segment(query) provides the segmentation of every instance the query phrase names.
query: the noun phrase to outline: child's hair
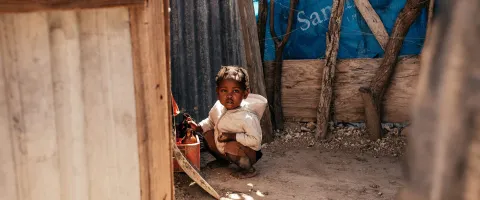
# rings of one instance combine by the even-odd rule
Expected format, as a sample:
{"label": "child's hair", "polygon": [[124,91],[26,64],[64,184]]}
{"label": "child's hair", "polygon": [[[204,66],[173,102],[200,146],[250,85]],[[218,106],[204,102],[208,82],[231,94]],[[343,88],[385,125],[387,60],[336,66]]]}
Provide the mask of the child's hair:
{"label": "child's hair", "polygon": [[222,66],[216,76],[216,82],[217,86],[219,85],[221,81],[228,79],[234,80],[240,83],[242,87],[243,90],[248,90],[250,89],[249,84],[249,78],[247,70],[241,67],[237,66]]}

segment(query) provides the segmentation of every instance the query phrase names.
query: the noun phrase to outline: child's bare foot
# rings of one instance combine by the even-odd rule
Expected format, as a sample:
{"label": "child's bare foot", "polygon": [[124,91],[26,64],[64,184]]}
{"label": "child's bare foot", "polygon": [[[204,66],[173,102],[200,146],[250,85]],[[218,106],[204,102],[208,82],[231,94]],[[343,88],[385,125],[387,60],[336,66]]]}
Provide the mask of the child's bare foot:
{"label": "child's bare foot", "polygon": [[238,171],[231,173],[231,177],[232,176],[236,178],[242,179],[254,177],[257,175],[257,172],[255,168],[251,167],[250,169],[241,169]]}
{"label": "child's bare foot", "polygon": [[206,164],[207,167],[211,169],[227,167],[229,166],[230,162],[226,160],[221,159],[217,159],[217,160],[212,161]]}

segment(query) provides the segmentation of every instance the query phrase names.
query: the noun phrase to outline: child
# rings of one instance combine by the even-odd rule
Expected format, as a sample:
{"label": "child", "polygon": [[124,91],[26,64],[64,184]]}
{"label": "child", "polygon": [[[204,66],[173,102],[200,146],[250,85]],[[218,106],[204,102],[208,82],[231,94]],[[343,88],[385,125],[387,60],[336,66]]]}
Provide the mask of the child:
{"label": "child", "polygon": [[255,94],[249,94],[249,81],[247,71],[241,67],[235,66],[222,66],[216,77],[216,91],[218,100],[210,111],[209,116],[198,124],[192,121],[188,123],[199,132],[203,132],[207,149],[216,159],[217,164],[227,164],[232,161],[241,169],[237,172],[232,173],[233,176],[239,178],[246,178],[256,176],[256,171],[252,165],[256,163],[262,156],[261,148],[262,132],[260,124],[260,120],[267,105],[267,100],[263,96]]}

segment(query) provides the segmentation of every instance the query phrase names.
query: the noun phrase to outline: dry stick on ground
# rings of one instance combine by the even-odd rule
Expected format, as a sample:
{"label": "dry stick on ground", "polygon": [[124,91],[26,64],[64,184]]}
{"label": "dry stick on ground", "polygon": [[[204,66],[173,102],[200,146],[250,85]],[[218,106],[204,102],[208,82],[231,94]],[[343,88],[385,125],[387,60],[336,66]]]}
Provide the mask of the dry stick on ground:
{"label": "dry stick on ground", "polygon": [[[240,21],[244,47],[245,49],[245,58],[247,65],[246,67],[250,76],[250,86],[251,92],[267,97],[267,95],[264,77],[264,72],[262,62],[259,51],[260,51],[255,21],[255,17],[253,5],[250,1],[237,1],[237,4],[240,16]],[[262,143],[268,143],[273,141],[273,132],[271,116],[270,109],[267,107],[261,119],[262,135]]]}
{"label": "dry stick on ground", "polygon": [[260,49],[261,59],[262,63],[264,59],[265,42],[266,28],[267,17],[268,13],[267,4],[267,0],[259,0],[259,15],[257,24],[258,32],[258,37]]}
{"label": "dry stick on ground", "polygon": [[320,98],[317,110],[317,126],[316,137],[323,139],[327,136],[328,127],[328,123],[330,120],[333,91],[332,87],[334,79],[335,73],[335,68],[336,64],[339,45],[341,24],[344,11],[344,6],[345,0],[334,0],[332,7],[332,12],[329,23],[328,30],[326,37],[326,45],[325,66],[323,69],[323,77],[321,81],[321,87]]}
{"label": "dry stick on ground", "polygon": [[285,36],[280,41],[275,32],[274,25],[274,1],[272,0],[270,3],[270,29],[271,35],[275,44],[275,60],[273,64],[273,71],[274,69],[273,78],[273,94],[268,96],[268,100],[271,107],[272,108],[273,122],[275,129],[283,130],[284,126],[283,119],[283,115],[281,99],[281,82],[282,72],[283,50],[290,36],[293,24],[294,13],[298,0],[290,0],[290,8],[289,12],[288,23]]}
{"label": "dry stick on ground", "polygon": [[355,4],[357,8],[360,12],[362,16],[371,30],[373,34],[379,43],[382,49],[385,50],[386,46],[388,42],[389,36],[385,28],[385,27],[380,18],[371,5],[368,0],[354,0]]}
{"label": "dry stick on ground", "polygon": [[421,12],[422,8],[424,8],[427,1],[423,0],[408,0],[405,6],[398,16],[393,28],[390,39],[388,41],[384,57],[379,68],[371,82],[369,87],[361,87],[359,90],[364,103],[366,126],[369,132],[371,139],[376,140],[382,136],[381,119],[381,106],[384,94],[389,85],[390,78],[393,74],[397,59],[405,37],[411,25]]}

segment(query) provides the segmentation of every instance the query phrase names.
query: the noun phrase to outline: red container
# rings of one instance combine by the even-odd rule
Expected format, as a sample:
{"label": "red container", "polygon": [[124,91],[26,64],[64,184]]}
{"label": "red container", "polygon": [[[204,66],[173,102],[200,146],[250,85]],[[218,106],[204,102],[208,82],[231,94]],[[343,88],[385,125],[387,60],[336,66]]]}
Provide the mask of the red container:
{"label": "red container", "polygon": [[[198,137],[199,136],[195,136],[197,140],[197,143],[189,144],[181,144],[181,139],[183,138],[177,138],[176,140],[176,144],[179,149],[187,159],[193,167],[197,169],[197,171],[200,171],[200,141]],[[179,166],[177,161],[174,156],[173,158],[173,162],[174,172],[184,172],[180,166]]]}

